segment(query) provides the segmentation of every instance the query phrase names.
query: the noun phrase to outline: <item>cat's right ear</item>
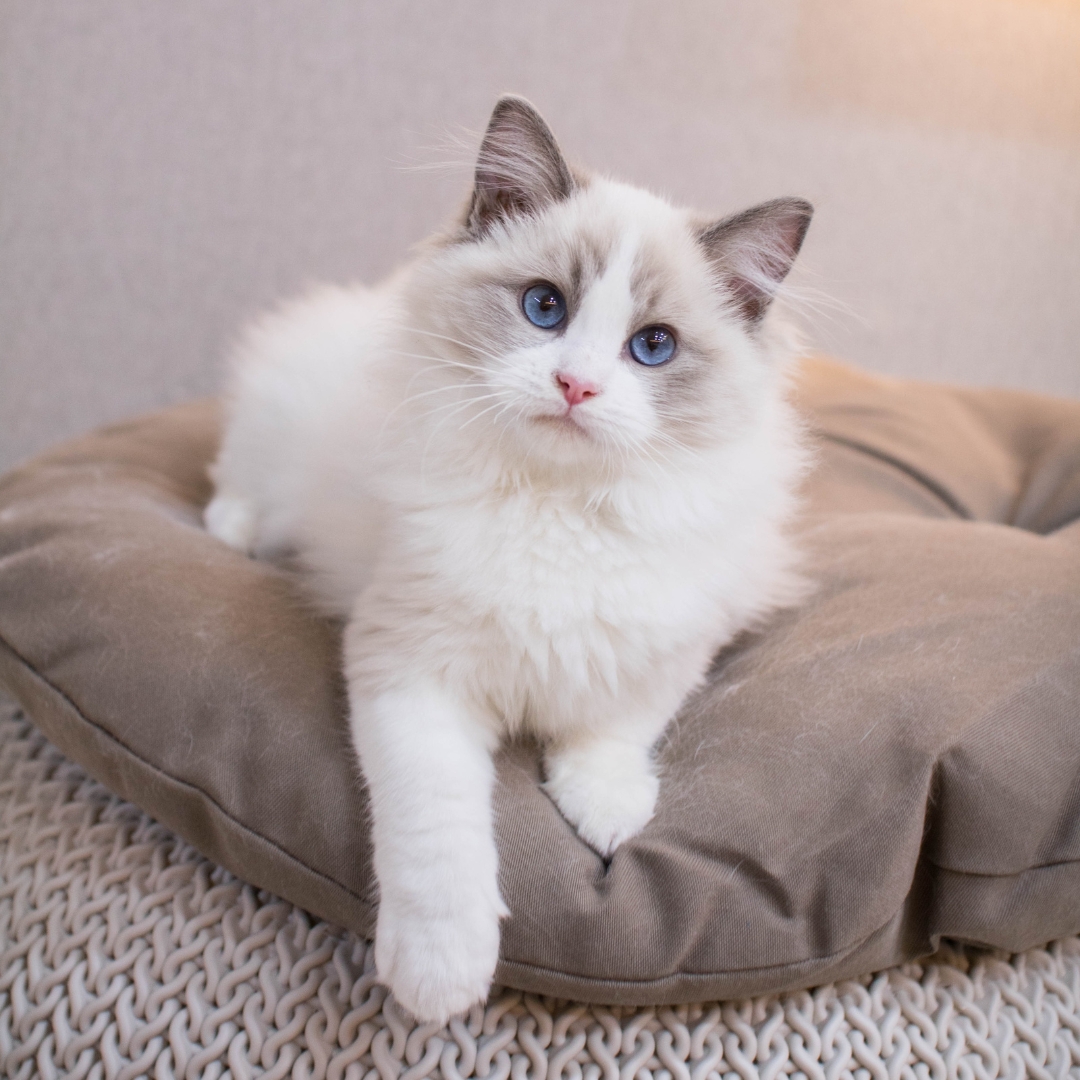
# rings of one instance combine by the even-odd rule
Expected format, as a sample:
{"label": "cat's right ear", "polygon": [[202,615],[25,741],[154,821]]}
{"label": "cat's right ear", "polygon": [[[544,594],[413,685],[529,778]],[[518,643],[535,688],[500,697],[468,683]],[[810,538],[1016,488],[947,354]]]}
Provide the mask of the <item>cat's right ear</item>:
{"label": "cat's right ear", "polygon": [[501,98],[495,106],[478,154],[473,195],[466,219],[466,229],[474,236],[483,235],[497,222],[513,217],[538,213],[551,203],[569,196],[575,188],[574,179],[548,126],[532,104],[520,97],[508,95]]}
{"label": "cat's right ear", "polygon": [[813,207],[803,199],[781,198],[757,206],[711,225],[700,232],[698,238],[713,266],[747,321],[753,326],[760,322],[791,267],[801,247],[813,213]]}

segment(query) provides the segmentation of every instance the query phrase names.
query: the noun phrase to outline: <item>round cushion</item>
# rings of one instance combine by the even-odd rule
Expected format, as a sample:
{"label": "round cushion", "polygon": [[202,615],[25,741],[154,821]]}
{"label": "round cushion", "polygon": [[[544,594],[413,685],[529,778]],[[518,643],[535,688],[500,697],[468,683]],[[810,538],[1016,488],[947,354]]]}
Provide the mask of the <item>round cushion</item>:
{"label": "round cushion", "polygon": [[[927,955],[945,937],[1017,951],[1080,929],[1080,405],[1012,392],[949,389],[876,378],[825,360],[802,370],[797,392],[819,448],[801,528],[816,592],[800,609],[784,612],[718,655],[704,691],[688,702],[658,748],[663,781],[656,818],[606,864],[577,837],[541,790],[537,747],[517,742],[500,753],[495,806],[503,893],[514,915],[504,923],[498,981],[519,989],[602,1003],[657,1004],[743,996],[819,984]],[[220,422],[214,402],[169,410],[63,446],[0,480],[0,678],[62,752],[237,875],[340,925],[371,934],[376,900],[362,781],[349,748],[338,656],[340,628],[312,614],[289,570],[244,558],[207,536],[200,523]]]}

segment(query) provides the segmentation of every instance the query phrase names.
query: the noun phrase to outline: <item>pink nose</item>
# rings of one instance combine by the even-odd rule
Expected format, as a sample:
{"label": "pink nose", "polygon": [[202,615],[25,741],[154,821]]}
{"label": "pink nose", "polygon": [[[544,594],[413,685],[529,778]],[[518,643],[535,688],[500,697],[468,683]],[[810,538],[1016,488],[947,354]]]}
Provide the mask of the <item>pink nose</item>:
{"label": "pink nose", "polygon": [[597,384],[577,378],[571,375],[560,372],[555,372],[555,379],[562,391],[564,398],[570,406],[578,405],[583,401],[599,394],[600,388]]}

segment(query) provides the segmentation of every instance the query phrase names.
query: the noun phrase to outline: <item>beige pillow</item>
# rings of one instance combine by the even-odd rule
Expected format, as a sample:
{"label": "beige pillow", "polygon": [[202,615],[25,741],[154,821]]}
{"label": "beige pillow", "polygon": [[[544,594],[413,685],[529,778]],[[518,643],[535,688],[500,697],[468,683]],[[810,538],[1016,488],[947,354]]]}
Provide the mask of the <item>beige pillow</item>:
{"label": "beige pillow", "polygon": [[[504,926],[499,980],[514,987],[596,1002],[646,1004],[735,996],[807,986],[928,954],[942,936],[1019,950],[1080,928],[1080,404],[1000,391],[959,390],[890,381],[818,360],[805,366],[798,392],[820,448],[803,529],[818,592],[801,610],[785,613],[718,656],[709,684],[672,725],[662,747],[663,779],[657,817],[606,866],[570,829],[540,789],[536,748],[518,743],[500,755],[496,806],[503,892],[514,914]],[[61,750],[235,873],[340,924],[371,933],[376,902],[363,790],[349,747],[338,661],[339,629],[307,612],[295,580],[282,569],[245,559],[207,536],[199,523],[220,422],[214,403],[196,403],[112,428],[60,448],[0,480],[0,678]]]}

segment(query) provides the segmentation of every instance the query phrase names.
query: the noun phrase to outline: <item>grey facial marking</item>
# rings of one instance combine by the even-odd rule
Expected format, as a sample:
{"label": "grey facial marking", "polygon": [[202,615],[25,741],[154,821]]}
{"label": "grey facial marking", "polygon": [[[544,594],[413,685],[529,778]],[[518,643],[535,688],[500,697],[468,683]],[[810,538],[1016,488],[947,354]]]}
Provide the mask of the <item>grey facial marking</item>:
{"label": "grey facial marking", "polygon": [[567,302],[570,319],[579,308],[591,284],[604,273],[616,238],[607,231],[592,231],[580,230],[570,242],[550,247],[539,256],[534,265],[535,272],[529,280],[546,281],[557,287],[563,294]]}
{"label": "grey facial marking", "polygon": [[566,273],[567,300],[572,311],[579,308],[585,294],[592,283],[602,276],[606,269],[615,237],[611,235],[583,230],[574,238],[572,247],[565,253],[568,263]]}
{"label": "grey facial marking", "polygon": [[655,370],[646,370],[643,374],[657,376],[649,385],[659,414],[669,434],[678,433],[681,441],[693,444],[713,428],[716,421],[711,395],[704,392],[705,383],[712,375],[713,360],[694,347],[681,342],[678,351],[672,361]]}
{"label": "grey facial marking", "polygon": [[659,260],[647,251],[639,252],[631,278],[631,292],[634,302],[631,333],[651,323],[666,323],[670,319],[665,317],[662,302],[665,295],[671,289],[672,283],[670,273]]}
{"label": "grey facial marking", "polygon": [[[694,322],[706,316],[704,312],[688,310],[685,290],[687,272],[708,273],[706,265],[700,262],[673,264],[678,254],[654,246],[646,240],[637,253],[630,280],[633,302],[631,333],[653,324],[665,325],[676,335],[677,351],[669,362],[652,368],[628,361],[631,370],[647,387],[663,431],[685,445],[705,445],[714,440],[718,426],[729,422],[718,414],[717,383],[725,381],[723,359],[693,333]],[[711,286],[707,277],[702,284]]]}
{"label": "grey facial marking", "polygon": [[581,258],[575,258],[572,262],[567,281],[566,298],[571,311],[577,310],[580,306],[583,296],[584,290],[585,270]]}

